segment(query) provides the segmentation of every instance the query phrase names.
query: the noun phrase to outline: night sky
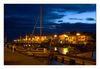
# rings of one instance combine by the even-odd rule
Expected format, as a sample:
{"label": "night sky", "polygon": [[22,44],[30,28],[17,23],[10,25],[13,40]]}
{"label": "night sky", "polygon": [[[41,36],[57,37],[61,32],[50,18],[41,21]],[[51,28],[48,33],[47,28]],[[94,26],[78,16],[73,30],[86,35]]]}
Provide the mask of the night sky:
{"label": "night sky", "polygon": [[43,29],[43,33],[44,35],[53,34],[61,33],[69,31],[69,32],[73,31],[90,32],[95,32],[96,28],[96,4],[5,4],[4,7],[4,36],[10,40],[11,40],[20,36],[26,35],[27,34],[31,34],[34,28],[34,27],[36,23],[36,27],[34,33],[35,34],[39,34],[39,26],[40,18],[39,20],[40,16],[40,5],[42,8],[42,17]]}

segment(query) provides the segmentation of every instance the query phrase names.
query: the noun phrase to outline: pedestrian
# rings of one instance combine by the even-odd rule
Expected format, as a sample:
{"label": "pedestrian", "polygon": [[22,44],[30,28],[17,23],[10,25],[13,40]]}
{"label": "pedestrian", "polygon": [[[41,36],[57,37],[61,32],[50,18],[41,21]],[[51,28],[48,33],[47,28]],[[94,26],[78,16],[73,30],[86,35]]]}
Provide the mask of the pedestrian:
{"label": "pedestrian", "polygon": [[12,47],[12,53],[14,53],[15,49],[16,46],[14,44]]}

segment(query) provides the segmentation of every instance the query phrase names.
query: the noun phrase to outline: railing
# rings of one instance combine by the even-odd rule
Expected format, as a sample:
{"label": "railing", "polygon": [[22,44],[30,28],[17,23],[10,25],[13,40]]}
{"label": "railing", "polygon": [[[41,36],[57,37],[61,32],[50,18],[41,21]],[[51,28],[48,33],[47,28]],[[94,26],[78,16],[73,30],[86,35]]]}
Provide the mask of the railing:
{"label": "railing", "polygon": [[66,64],[69,65],[96,65],[96,61],[91,59],[84,58],[80,57],[68,56],[55,55],[52,57],[52,58],[59,62],[60,62],[66,65]]}

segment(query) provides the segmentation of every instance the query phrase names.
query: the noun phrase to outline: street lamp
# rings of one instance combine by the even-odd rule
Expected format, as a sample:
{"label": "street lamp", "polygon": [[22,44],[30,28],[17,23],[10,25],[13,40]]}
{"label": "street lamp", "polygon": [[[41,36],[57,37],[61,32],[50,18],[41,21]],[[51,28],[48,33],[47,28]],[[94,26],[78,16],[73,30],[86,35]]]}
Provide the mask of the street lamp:
{"label": "street lamp", "polygon": [[65,34],[64,35],[65,38],[69,36]]}
{"label": "street lamp", "polygon": [[64,34],[65,40],[66,41],[68,41],[68,35]]}
{"label": "street lamp", "polygon": [[76,33],[76,41],[78,45],[78,36],[82,35],[80,33]]}
{"label": "street lamp", "polygon": [[57,51],[57,47],[55,47],[54,50]]}
{"label": "street lamp", "polygon": [[14,40],[15,43],[17,40]]}
{"label": "street lamp", "polygon": [[54,36],[55,37],[57,37],[56,33]]}
{"label": "street lamp", "polygon": [[76,33],[77,36],[81,35],[79,34],[81,33]]}
{"label": "street lamp", "polygon": [[[78,36],[82,35],[80,33],[76,33],[76,49],[79,43],[79,41]],[[75,55],[76,56],[77,56],[76,52]]]}
{"label": "street lamp", "polygon": [[64,42],[60,41],[61,44]]}

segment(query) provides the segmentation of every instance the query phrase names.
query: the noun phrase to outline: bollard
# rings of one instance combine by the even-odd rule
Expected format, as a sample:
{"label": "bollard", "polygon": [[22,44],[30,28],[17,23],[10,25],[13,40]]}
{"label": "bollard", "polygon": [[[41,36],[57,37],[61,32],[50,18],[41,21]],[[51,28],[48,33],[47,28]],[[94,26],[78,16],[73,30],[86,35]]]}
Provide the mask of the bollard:
{"label": "bollard", "polygon": [[14,53],[14,49],[15,50],[13,45],[12,48],[12,53]]}
{"label": "bollard", "polygon": [[70,65],[75,65],[75,60],[74,59],[70,59],[69,64]]}
{"label": "bollard", "polygon": [[57,61],[57,56],[55,56],[55,60]]}
{"label": "bollard", "polygon": [[64,57],[62,57],[62,59],[61,63],[64,63]]}
{"label": "bollard", "polygon": [[84,59],[82,62],[82,65],[85,65]]}
{"label": "bollard", "polygon": [[53,60],[53,56],[52,56],[49,57],[51,62]]}

